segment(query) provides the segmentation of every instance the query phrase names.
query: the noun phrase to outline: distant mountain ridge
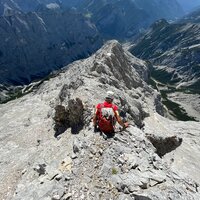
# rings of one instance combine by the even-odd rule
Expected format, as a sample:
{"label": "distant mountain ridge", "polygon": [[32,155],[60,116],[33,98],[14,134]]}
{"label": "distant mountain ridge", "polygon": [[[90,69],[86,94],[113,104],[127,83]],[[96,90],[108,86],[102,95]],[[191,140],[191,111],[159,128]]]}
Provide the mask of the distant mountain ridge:
{"label": "distant mountain ridge", "polygon": [[200,7],[194,11],[183,17],[180,21],[181,23],[185,22],[184,23],[188,22],[186,23],[195,23],[199,24],[200,22]]}
{"label": "distant mountain ridge", "polygon": [[163,0],[162,2],[158,0],[134,0],[136,1],[128,0],[127,1],[121,0],[84,0],[79,2],[76,6],[78,10],[84,12],[89,15],[96,25],[97,27],[104,36],[110,38],[115,37],[113,38],[122,39],[133,36],[139,32],[143,31],[143,29],[147,27],[156,20],[162,18],[170,19],[174,19],[183,15],[183,11],[179,5],[176,0]]}
{"label": "distant mountain ridge", "polygon": [[46,10],[38,13],[32,12],[25,14],[18,14],[6,17],[6,16],[0,18],[0,83],[17,84],[23,84],[30,83],[32,80],[43,77],[52,71],[69,63],[75,60],[87,57],[102,46],[102,41],[95,26],[80,14],[75,13],[71,11],[50,10]]}
{"label": "distant mountain ridge", "polygon": [[100,31],[105,37],[112,38],[122,39],[125,37],[129,37],[139,32],[143,29],[147,27],[153,22],[158,19],[163,18],[170,19],[174,19],[183,15],[183,11],[179,5],[176,0],[162,0],[162,2],[158,0],[134,0],[136,1],[128,0],[124,1],[124,0],[73,0],[32,0],[27,2],[20,0],[1,0],[0,9],[0,15],[10,15],[17,12],[24,12],[33,11],[37,10],[40,6],[47,6],[50,4],[56,4],[63,8],[74,8],[83,13],[92,19],[95,24]]}
{"label": "distant mountain ridge", "polygon": [[26,0],[28,1],[20,0],[0,0],[0,15],[4,15],[6,16],[21,12],[25,12],[36,11],[39,6],[42,5],[46,5],[52,3],[57,3],[59,5],[61,2],[58,0]]}
{"label": "distant mountain ridge", "polygon": [[200,78],[200,59],[199,55],[200,49],[200,39],[199,41],[200,26],[199,19],[200,15],[200,11],[194,13],[194,15],[191,14],[192,17],[188,21],[184,19],[176,23],[170,24],[165,20],[161,20],[153,24],[149,31],[143,36],[140,39],[134,46],[131,50],[133,54],[141,58],[150,60],[156,65],[161,65],[165,66],[159,73],[164,73],[167,78],[165,81],[169,83],[175,83],[178,85],[183,85],[191,87],[199,90]]}
{"label": "distant mountain ridge", "polygon": [[4,15],[0,19],[0,75],[0,83],[24,84],[38,78],[43,77],[54,70],[59,68],[75,60],[88,56],[100,47],[102,43],[101,36],[107,39],[114,38],[124,40],[136,35],[150,25],[153,21],[162,17],[169,19],[173,19],[183,14],[181,9],[176,0],[163,0],[162,3],[158,0],[154,0],[150,1],[146,0],[129,0],[125,1],[119,0],[78,0],[74,1],[70,0],[32,0],[28,1],[18,0],[0,0],[0,15]]}

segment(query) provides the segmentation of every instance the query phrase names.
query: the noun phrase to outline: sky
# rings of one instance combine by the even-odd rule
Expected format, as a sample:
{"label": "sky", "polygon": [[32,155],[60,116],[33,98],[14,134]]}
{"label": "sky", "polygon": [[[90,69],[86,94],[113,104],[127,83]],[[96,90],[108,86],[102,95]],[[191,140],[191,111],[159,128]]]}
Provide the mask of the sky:
{"label": "sky", "polygon": [[200,8],[200,0],[177,0],[182,6],[185,11],[187,12],[192,10],[193,9],[197,8],[199,6]]}

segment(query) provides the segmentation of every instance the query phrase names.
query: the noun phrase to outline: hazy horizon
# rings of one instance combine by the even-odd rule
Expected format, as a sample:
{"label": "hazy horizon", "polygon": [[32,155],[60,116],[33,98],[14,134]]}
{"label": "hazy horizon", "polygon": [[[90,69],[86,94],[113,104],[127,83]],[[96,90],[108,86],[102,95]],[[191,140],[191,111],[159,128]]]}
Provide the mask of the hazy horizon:
{"label": "hazy horizon", "polygon": [[199,6],[200,8],[200,0],[177,0],[177,1],[182,7],[185,12],[189,12],[193,10]]}

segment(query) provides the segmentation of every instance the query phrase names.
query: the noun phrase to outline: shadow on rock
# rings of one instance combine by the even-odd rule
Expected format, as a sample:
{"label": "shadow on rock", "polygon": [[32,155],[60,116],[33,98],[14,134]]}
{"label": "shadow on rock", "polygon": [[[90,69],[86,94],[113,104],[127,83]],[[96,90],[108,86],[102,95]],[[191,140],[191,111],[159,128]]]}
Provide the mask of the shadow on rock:
{"label": "shadow on rock", "polygon": [[149,198],[144,196],[138,195],[132,195],[134,196],[134,200],[152,200]]}
{"label": "shadow on rock", "polygon": [[56,137],[61,134],[65,132],[68,128],[71,128],[71,133],[74,134],[78,134],[82,129],[84,124],[83,115],[84,109],[82,101],[78,98],[74,99],[70,99],[68,102],[68,105],[65,109],[65,107],[61,105],[57,105],[55,108],[55,117],[54,115],[55,127],[54,125],[55,134],[54,136]]}
{"label": "shadow on rock", "polygon": [[182,144],[182,138],[176,137],[178,136],[166,137],[166,138],[154,136],[152,135],[148,135],[147,137],[156,149],[156,153],[161,157],[162,157],[166,154],[174,150]]}
{"label": "shadow on rock", "polygon": [[100,134],[103,138],[107,140],[108,139],[114,138],[115,137],[115,133],[106,133],[100,132]]}
{"label": "shadow on rock", "polygon": [[55,123],[54,130],[55,130],[55,134],[54,136],[56,137],[61,134],[65,132],[69,126],[69,122],[68,115],[64,106],[60,105],[57,105],[55,108],[55,115],[53,119],[54,119]]}

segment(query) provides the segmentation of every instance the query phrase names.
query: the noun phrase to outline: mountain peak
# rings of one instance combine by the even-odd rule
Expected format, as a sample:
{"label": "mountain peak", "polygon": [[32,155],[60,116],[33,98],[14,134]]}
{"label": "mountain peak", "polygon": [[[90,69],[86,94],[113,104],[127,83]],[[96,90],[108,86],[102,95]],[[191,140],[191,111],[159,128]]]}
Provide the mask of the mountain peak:
{"label": "mountain peak", "polygon": [[[128,115],[132,118],[134,118],[135,122],[138,126],[142,126],[142,119],[146,114],[145,108],[143,109],[141,105],[140,99],[143,87],[147,93],[154,92],[148,87],[146,82],[148,78],[148,70],[147,63],[134,57],[128,52],[123,49],[121,45],[117,41],[113,40],[108,42],[99,50],[93,55],[87,59],[83,60],[77,61],[71,64],[65,69],[63,71],[57,79],[55,85],[63,85],[60,89],[58,101],[62,104],[68,104],[68,102],[72,97],[72,95],[69,95],[70,91],[73,91],[73,99],[79,98],[81,92],[82,100],[83,102],[87,102],[89,107],[93,107],[93,105],[97,104],[99,100],[103,101],[104,99],[105,91],[111,90],[115,92],[116,100],[123,108],[126,101],[127,95],[125,91],[129,91],[129,95],[137,96],[138,101],[132,102],[136,106],[133,111],[129,108],[125,108],[130,110]],[[162,113],[161,109],[159,110],[160,105],[158,104],[155,108]],[[65,79],[67,76],[72,77],[66,80]],[[156,94],[154,98],[158,98]]]}
{"label": "mountain peak", "polygon": [[159,28],[160,29],[168,25],[169,25],[169,24],[166,19],[162,19],[158,20],[151,25],[152,30],[153,29],[155,29]]}
{"label": "mountain peak", "polygon": [[[91,70],[92,71],[97,72],[102,78],[102,74],[110,76],[111,81],[112,77],[119,81],[124,83],[126,87],[130,88],[134,87],[135,88],[139,86],[142,86],[141,80],[138,76],[142,76],[146,81],[148,76],[148,71],[145,62],[140,60],[133,56],[130,56],[129,53],[124,51],[122,47],[117,41],[113,40],[108,42],[102,47],[101,51],[98,51],[95,57],[95,63]],[[133,62],[135,66],[133,68]],[[135,75],[139,73],[137,76]]]}

